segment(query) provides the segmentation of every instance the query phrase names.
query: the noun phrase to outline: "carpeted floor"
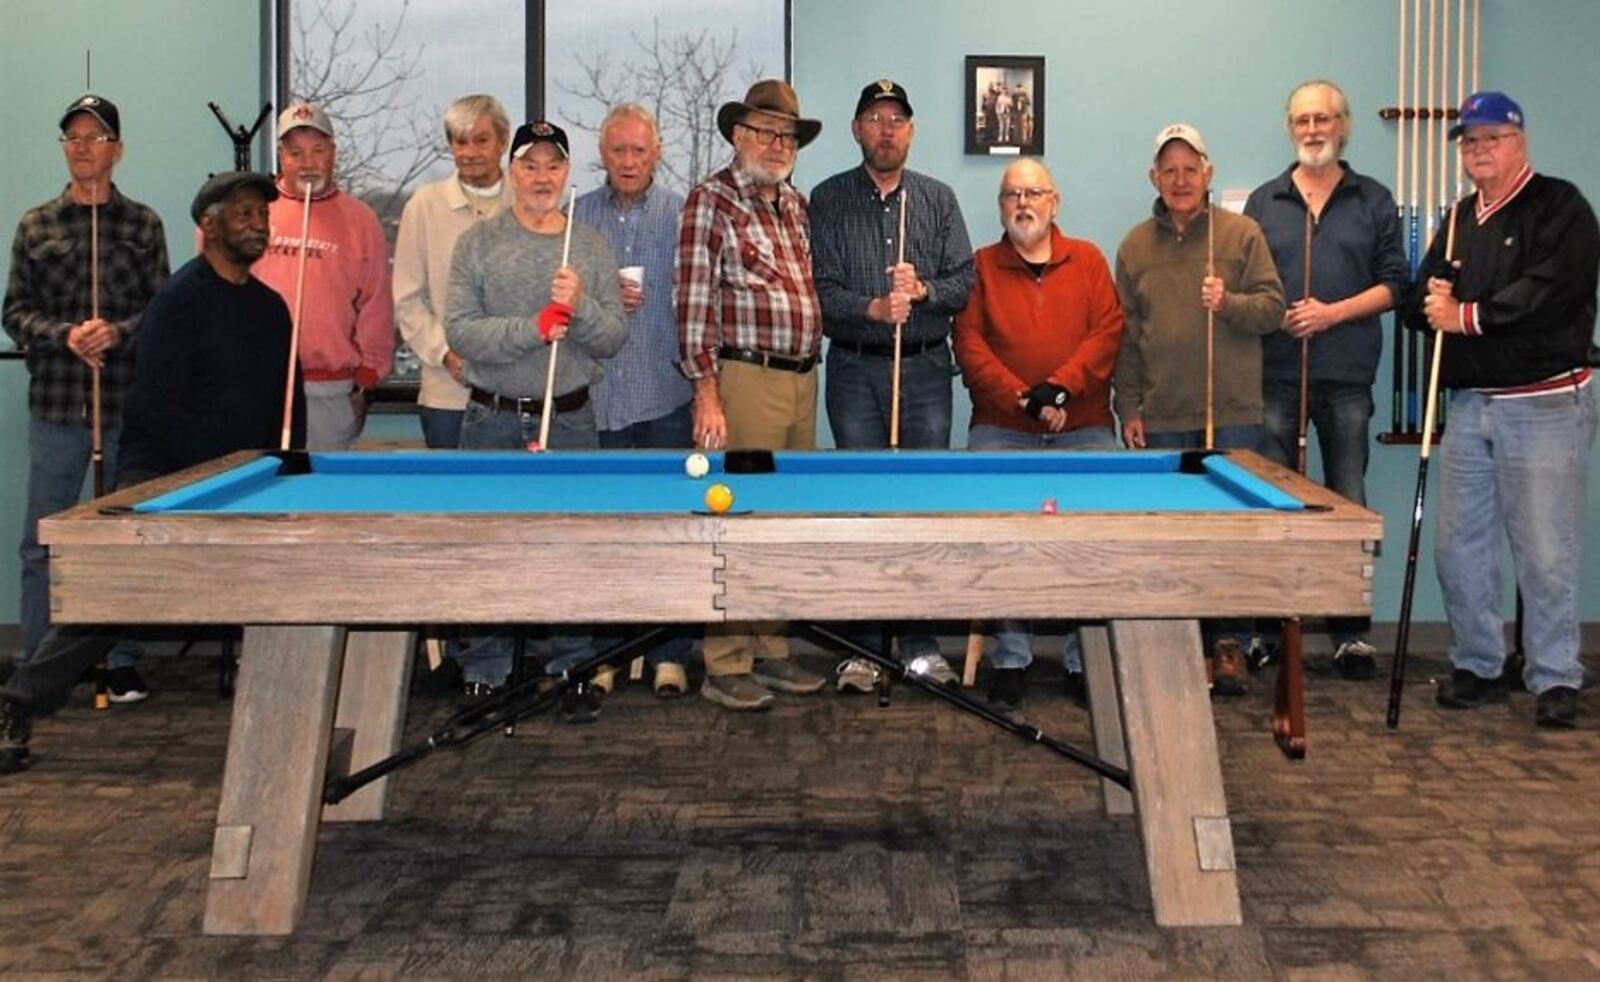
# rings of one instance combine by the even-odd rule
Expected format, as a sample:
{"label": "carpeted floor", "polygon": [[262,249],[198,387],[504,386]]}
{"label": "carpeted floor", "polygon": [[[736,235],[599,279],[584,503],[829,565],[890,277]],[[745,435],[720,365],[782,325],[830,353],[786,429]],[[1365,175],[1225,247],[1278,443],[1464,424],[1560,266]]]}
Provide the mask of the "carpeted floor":
{"label": "carpeted floor", "polygon": [[[396,779],[387,822],[324,828],[302,930],[287,939],[211,938],[199,931],[229,712],[207,659],[158,659],[150,662],[151,701],[98,714],[76,705],[36,728],[36,769],[0,780],[0,972],[9,976],[377,978],[381,977],[971,979],[1284,978],[1600,978],[1600,699],[1586,690],[1578,732],[1535,730],[1529,695],[1471,713],[1447,713],[1434,707],[1429,683],[1443,662],[1417,657],[1401,730],[1384,729],[1385,683],[1350,683],[1315,672],[1309,680],[1310,758],[1283,760],[1268,734],[1267,676],[1248,697],[1215,705],[1238,862],[1242,928],[1168,930],[1155,927],[1133,823],[1104,818],[1090,773],[907,689],[881,710],[870,697],[782,697],[773,713],[740,717],[693,698],[663,704],[639,686],[612,696],[598,725],[572,728],[549,716],[421,763]],[[1038,662],[1024,715],[1051,733],[1089,746],[1088,716],[1056,693],[1057,669]],[[407,734],[421,737],[452,708],[449,698],[414,697]]]}

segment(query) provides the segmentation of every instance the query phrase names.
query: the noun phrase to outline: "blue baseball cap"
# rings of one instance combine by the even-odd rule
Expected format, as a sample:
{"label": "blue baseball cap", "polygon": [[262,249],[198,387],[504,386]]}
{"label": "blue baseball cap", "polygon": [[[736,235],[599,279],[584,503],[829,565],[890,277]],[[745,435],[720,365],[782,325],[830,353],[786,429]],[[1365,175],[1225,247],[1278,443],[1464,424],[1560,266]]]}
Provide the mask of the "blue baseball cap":
{"label": "blue baseball cap", "polygon": [[1525,128],[1522,108],[1506,94],[1496,91],[1484,91],[1470,95],[1462,104],[1459,110],[1459,119],[1449,130],[1449,138],[1456,139],[1469,127],[1487,125],[1511,124],[1520,129]]}

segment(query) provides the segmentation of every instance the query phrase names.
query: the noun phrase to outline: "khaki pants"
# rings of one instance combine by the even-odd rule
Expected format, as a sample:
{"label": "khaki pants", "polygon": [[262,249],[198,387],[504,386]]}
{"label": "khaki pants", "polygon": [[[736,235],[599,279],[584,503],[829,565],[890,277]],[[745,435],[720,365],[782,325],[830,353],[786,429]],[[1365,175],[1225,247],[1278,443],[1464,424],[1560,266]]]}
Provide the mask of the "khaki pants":
{"label": "khaki pants", "polygon": [[[728,427],[728,449],[814,449],[818,385],[816,370],[801,374],[739,362],[723,360],[718,371],[718,389]],[[748,675],[755,659],[785,659],[790,656],[785,623],[731,622],[708,627],[702,649],[707,675]]]}

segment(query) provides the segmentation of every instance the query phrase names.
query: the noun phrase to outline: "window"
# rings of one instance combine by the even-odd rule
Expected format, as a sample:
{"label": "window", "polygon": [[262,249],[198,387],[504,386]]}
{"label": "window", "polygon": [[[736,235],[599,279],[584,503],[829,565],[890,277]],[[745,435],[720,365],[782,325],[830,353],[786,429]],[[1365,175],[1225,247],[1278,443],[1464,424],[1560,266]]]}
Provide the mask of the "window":
{"label": "window", "polygon": [[[303,98],[327,110],[337,132],[339,184],[375,207],[392,242],[404,204],[415,187],[453,172],[442,130],[443,111],[462,94],[487,93],[501,99],[514,125],[524,119],[547,118],[567,129],[573,152],[572,181],[581,193],[600,184],[596,128],[611,105],[624,101],[640,102],[655,112],[662,125],[664,150],[657,179],[681,192],[726,162],[732,155],[715,128],[715,111],[724,102],[739,98],[758,77],[788,76],[789,0],[412,0],[378,3],[356,0],[275,0],[278,108]],[[402,346],[388,388],[415,386],[417,363]]]}

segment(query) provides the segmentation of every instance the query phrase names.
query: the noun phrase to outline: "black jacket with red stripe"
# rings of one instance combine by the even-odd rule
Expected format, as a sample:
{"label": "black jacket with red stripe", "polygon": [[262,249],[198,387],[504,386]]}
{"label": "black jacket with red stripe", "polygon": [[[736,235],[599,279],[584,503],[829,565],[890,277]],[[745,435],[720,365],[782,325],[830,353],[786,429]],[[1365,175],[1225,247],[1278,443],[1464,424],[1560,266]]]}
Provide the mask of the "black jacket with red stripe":
{"label": "black jacket with red stripe", "polygon": [[[1522,386],[1589,365],[1596,314],[1596,292],[1600,271],[1600,230],[1594,212],[1579,190],[1567,181],[1533,174],[1523,186],[1480,222],[1476,213],[1477,195],[1461,200],[1453,256],[1459,263],[1453,294],[1461,301],[1468,334],[1449,334],[1445,342],[1440,384],[1449,388],[1493,388]],[[1448,229],[1440,227],[1421,265],[1407,304],[1407,324],[1415,330],[1429,330],[1422,308],[1428,274],[1443,269]]]}

